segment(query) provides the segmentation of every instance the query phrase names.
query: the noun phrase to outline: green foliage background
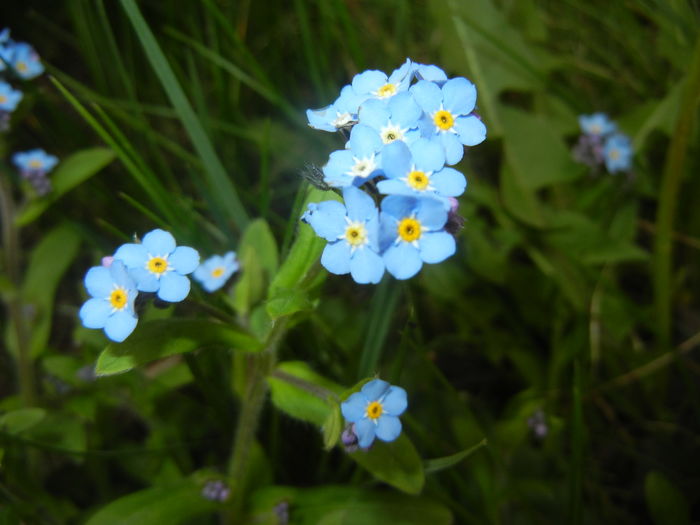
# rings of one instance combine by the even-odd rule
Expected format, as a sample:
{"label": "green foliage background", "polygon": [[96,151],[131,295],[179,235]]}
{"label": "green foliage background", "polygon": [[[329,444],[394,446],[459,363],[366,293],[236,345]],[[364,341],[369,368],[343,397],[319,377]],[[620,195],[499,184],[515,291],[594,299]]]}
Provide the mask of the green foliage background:
{"label": "green foliage background", "polygon": [[[9,153],[38,146],[74,163],[53,176],[57,192],[48,200],[29,202],[21,211],[23,284],[38,397],[29,409],[22,400],[9,307],[1,314],[6,336],[0,372],[1,521],[48,523],[277,523],[273,505],[289,501],[291,523],[690,523],[700,519],[697,452],[700,439],[697,347],[700,342],[700,155],[697,124],[700,93],[700,7],[696,1],[383,0],[203,1],[68,0],[3,6],[3,21],[15,38],[33,43],[50,73],[22,86],[26,97],[2,148],[2,177],[10,176]],[[456,255],[405,283],[386,278],[377,287],[356,285],[349,279],[316,273],[302,255],[318,253],[310,238],[288,258],[294,238],[306,235],[297,222],[307,189],[300,174],[306,165],[322,165],[343,140],[307,128],[303,110],[328,104],[355,73],[368,69],[393,70],[408,57],[470,78],[478,87],[478,108],[488,128],[487,142],[469,150],[460,166],[470,183],[459,208],[466,219]],[[248,334],[233,329],[198,339],[204,328],[175,321],[184,317],[202,319],[203,292],[174,309],[146,311],[152,332],[140,331],[132,353],[112,355],[101,333],[82,328],[77,320],[84,272],[121,243],[158,226],[207,255],[236,248],[245,268],[230,294],[216,296],[206,312],[226,319],[232,307]],[[278,379],[286,374],[303,378],[336,395],[373,373],[409,391],[409,410],[403,419],[408,453],[422,457],[420,472],[358,468],[338,447],[326,452],[320,427],[328,408]],[[268,318],[284,319],[289,331],[278,347],[281,360],[252,450],[245,519],[199,496],[203,481],[225,471],[251,358],[256,351],[269,334]],[[579,132],[577,115],[606,111],[632,139],[636,153],[632,175],[592,174],[572,161],[570,150]],[[540,409],[546,416],[548,436],[537,440],[527,422]],[[89,374],[99,357],[98,371],[130,371],[96,379]],[[16,289],[4,278],[1,292],[9,305]],[[169,351],[154,350],[155,363],[138,352],[162,343]],[[454,457],[487,438],[487,446]]]}

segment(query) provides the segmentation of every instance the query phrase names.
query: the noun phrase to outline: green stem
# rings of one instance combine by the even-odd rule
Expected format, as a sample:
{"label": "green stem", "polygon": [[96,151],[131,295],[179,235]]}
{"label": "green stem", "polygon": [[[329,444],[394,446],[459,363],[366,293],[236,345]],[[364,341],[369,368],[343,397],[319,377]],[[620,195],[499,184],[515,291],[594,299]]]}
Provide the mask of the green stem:
{"label": "green stem", "polygon": [[671,341],[671,315],[673,257],[672,248],[673,222],[676,214],[677,200],[686,160],[688,145],[696,115],[696,108],[700,99],[700,38],[698,38],[684,89],[674,134],[671,139],[665,162],[656,221],[657,234],[655,243],[654,272],[655,305],[658,324],[658,342],[661,349],[669,348]]}
{"label": "green stem", "polygon": [[36,402],[33,367],[30,353],[28,335],[24,324],[23,309],[21,294],[21,282],[19,252],[19,232],[14,223],[14,203],[5,176],[0,176],[0,215],[2,222],[2,235],[7,275],[14,288],[7,301],[10,321],[14,327],[17,345],[17,358],[18,378],[21,397],[25,406],[33,406]]}

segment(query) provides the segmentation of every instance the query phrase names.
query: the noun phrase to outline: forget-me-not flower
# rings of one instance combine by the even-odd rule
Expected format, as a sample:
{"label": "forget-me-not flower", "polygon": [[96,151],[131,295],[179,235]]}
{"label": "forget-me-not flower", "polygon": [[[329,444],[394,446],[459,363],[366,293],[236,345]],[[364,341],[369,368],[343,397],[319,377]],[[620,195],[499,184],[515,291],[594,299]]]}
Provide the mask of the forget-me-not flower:
{"label": "forget-me-not flower", "polygon": [[178,302],[183,300],[188,294],[190,290],[190,280],[186,276],[194,271],[199,264],[199,254],[195,249],[185,246],[177,246],[174,238],[170,233],[160,229],[155,229],[145,235],[141,244],[131,243],[125,244],[118,248],[114,255],[114,259],[123,261],[135,281],[139,291],[148,292],[155,292],[160,299],[170,302]]}
{"label": "forget-me-not flower", "polygon": [[375,379],[365,384],[359,392],[354,393],[345,401],[341,405],[341,411],[346,420],[354,424],[354,431],[358,438],[359,447],[368,448],[373,442],[375,437],[386,442],[394,441],[401,434],[402,426],[399,417],[407,408],[407,394],[403,388],[391,385],[387,382],[380,379]]}
{"label": "forget-me-not flower", "polygon": [[14,111],[21,100],[23,96],[22,92],[18,90],[14,90],[10,84],[0,80],[0,111],[6,112],[10,112]]}
{"label": "forget-me-not flower", "polygon": [[58,158],[52,155],[48,154],[42,149],[35,149],[27,151],[15,153],[12,157],[13,162],[24,176],[30,173],[35,172],[47,173],[52,170],[58,161]]}
{"label": "forget-me-not flower", "polygon": [[596,137],[601,137],[615,132],[617,125],[604,113],[599,112],[589,115],[579,115],[579,122],[582,132],[588,135]]}
{"label": "forget-me-not flower", "polygon": [[615,133],[607,138],[604,145],[603,150],[604,159],[607,170],[612,173],[629,170],[631,166],[632,152],[632,146],[629,137],[621,133]]}
{"label": "forget-me-not flower", "polygon": [[374,130],[367,126],[360,124],[353,126],[346,149],[332,152],[327,163],[322,169],[324,176],[324,182],[334,187],[346,187],[354,184],[359,185],[380,174],[380,162],[379,153],[383,145],[379,137]]}
{"label": "forget-me-not flower", "polygon": [[379,229],[378,212],[371,197],[355,186],[347,186],[343,191],[344,205],[336,201],[326,201],[319,203],[311,203],[301,219],[306,222],[315,230],[316,234],[328,241],[321,258],[321,263],[329,272],[341,275],[349,273],[356,282],[361,284],[378,283],[384,272],[384,263],[379,253]]}
{"label": "forget-me-not flower", "polygon": [[409,92],[403,92],[394,96],[386,103],[377,99],[369,99],[361,105],[359,112],[359,120],[360,124],[368,126],[375,130],[384,145],[399,140],[411,143],[420,137],[419,127],[422,110]]}
{"label": "forget-me-not flower", "polygon": [[337,100],[330,105],[323,108],[314,110],[310,109],[306,111],[307,118],[309,126],[316,129],[332,132],[352,125],[357,121],[358,117],[359,106],[368,97],[358,95],[350,85],[346,85],[341,91],[340,95]]}
{"label": "forget-me-not flower", "polygon": [[41,62],[39,56],[30,44],[23,42],[10,42],[1,51],[3,60],[9,64],[20,77],[26,80],[32,79],[40,75],[44,72],[44,67]]}
{"label": "forget-me-not flower", "polygon": [[406,62],[388,76],[383,72],[375,70],[369,70],[355,75],[352,81],[352,87],[356,94],[361,97],[368,98],[374,98],[382,100],[389,99],[399,93],[408,89],[413,76],[413,68],[411,60],[407,58]]}
{"label": "forget-me-not flower", "polygon": [[84,282],[86,288],[91,297],[80,309],[79,315],[84,327],[95,329],[103,329],[108,338],[116,342],[122,342],[132,333],[137,323],[137,318],[134,308],[134,301],[138,294],[135,284],[121,261],[116,260],[108,267],[100,266],[91,268],[86,274]]}
{"label": "forget-me-not flower", "polygon": [[222,287],[231,276],[239,267],[235,252],[230,251],[222,256],[218,255],[214,255],[203,262],[194,270],[193,277],[199,282],[206,291],[213,292]]}
{"label": "forget-me-not flower", "polygon": [[476,86],[462,76],[448,80],[441,87],[436,83],[425,80],[418,81],[410,90],[419,106],[424,110],[425,116],[423,120],[423,130],[424,136],[431,135],[441,142],[445,150],[446,160],[449,165],[457,163],[462,159],[464,151],[463,146],[473,146],[482,142],[486,136],[486,127],[478,117],[473,114],[477,95]]}
{"label": "forget-me-not flower", "polygon": [[424,263],[439,263],[455,253],[456,247],[455,238],[444,230],[448,217],[448,211],[441,200],[427,197],[423,198],[416,198],[397,195],[389,195],[381,202],[380,228],[380,243],[387,271],[399,280],[407,279],[417,274]]}

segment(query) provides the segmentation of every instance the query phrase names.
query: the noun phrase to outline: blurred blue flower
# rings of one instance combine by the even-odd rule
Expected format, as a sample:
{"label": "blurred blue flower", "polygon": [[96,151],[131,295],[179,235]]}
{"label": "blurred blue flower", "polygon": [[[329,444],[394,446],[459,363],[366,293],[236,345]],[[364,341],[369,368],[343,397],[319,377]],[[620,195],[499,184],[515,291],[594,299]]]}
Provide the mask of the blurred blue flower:
{"label": "blurred blue flower", "polygon": [[352,87],[357,95],[366,99],[370,97],[383,100],[388,99],[399,93],[408,89],[412,78],[413,69],[411,60],[407,58],[406,62],[388,76],[383,72],[375,70],[369,70],[355,75],[352,81]]}
{"label": "blurred blue flower", "polygon": [[463,146],[473,146],[482,142],[486,136],[486,128],[478,116],[473,114],[477,97],[476,86],[462,76],[448,80],[441,87],[437,83],[424,80],[418,81],[410,90],[418,104],[425,113],[422,124],[423,136],[432,136],[444,146],[447,164],[453,165],[462,159],[464,151]]}
{"label": "blurred blue flower", "polygon": [[85,302],[79,313],[80,319],[85,327],[95,329],[103,329],[108,338],[116,342],[122,342],[132,333],[137,323],[137,317],[134,310],[134,301],[138,294],[135,284],[121,261],[116,260],[108,268],[103,266],[91,268],[87,273],[84,280],[85,287],[92,298]]}
{"label": "blurred blue flower", "polygon": [[22,173],[25,177],[29,173],[36,172],[47,173],[52,170],[58,161],[58,158],[52,155],[48,154],[42,149],[35,149],[27,151],[15,153],[12,157],[12,161]]}
{"label": "blurred blue flower", "polygon": [[10,112],[14,111],[21,100],[23,96],[22,92],[18,90],[14,90],[10,84],[0,80],[0,111]]}
{"label": "blurred blue flower", "polygon": [[344,205],[336,201],[326,201],[319,203],[311,203],[301,219],[310,225],[318,235],[328,241],[321,258],[321,263],[329,272],[340,275],[349,273],[356,282],[361,284],[378,283],[384,272],[384,262],[378,252],[379,248],[378,235],[379,227],[378,212],[371,197],[353,185],[343,189]]}
{"label": "blurred blue flower", "polygon": [[239,266],[235,252],[230,251],[222,256],[218,255],[214,255],[203,262],[195,269],[193,276],[202,286],[207,292],[213,292],[222,287],[234,272],[238,270]]}
{"label": "blurred blue flower", "polygon": [[378,182],[377,187],[381,193],[414,196],[432,196],[443,199],[445,206],[449,209],[449,203],[445,197],[456,197],[462,194],[466,187],[466,180],[463,174],[453,168],[445,167],[445,157],[444,150],[439,143],[421,138],[410,146],[398,141],[388,145],[384,149],[382,155],[382,162],[384,173],[388,179]]}
{"label": "blurred blue flower", "polygon": [[28,80],[36,77],[44,72],[44,68],[39,58],[39,56],[31,45],[23,42],[15,42],[9,41],[1,51],[0,49],[0,55],[3,60],[8,63],[21,78]]}
{"label": "blurred blue flower", "polygon": [[139,291],[148,292],[156,292],[160,299],[170,302],[178,302],[183,300],[188,294],[190,290],[190,282],[186,275],[191,273],[198,267],[200,258],[198,253],[195,249],[185,246],[176,247],[176,241],[170,233],[160,229],[156,229],[146,234],[140,244],[130,243],[120,246],[114,254],[114,259],[123,261],[135,281]]}
{"label": "blurred blue flower", "polygon": [[346,187],[354,184],[359,185],[380,174],[380,159],[378,154],[383,145],[377,133],[366,125],[358,124],[353,127],[346,149],[332,152],[327,163],[322,169],[324,176],[324,181],[332,187]]}
{"label": "blurred blue flower", "polygon": [[456,247],[455,238],[444,230],[448,217],[448,212],[442,201],[430,197],[416,198],[397,195],[389,195],[381,202],[380,229],[380,245],[387,271],[399,280],[407,279],[417,274],[424,263],[439,263],[454,254]]}
{"label": "blurred blue flower", "polygon": [[375,437],[386,442],[394,441],[401,434],[402,426],[399,417],[407,408],[407,394],[403,388],[391,385],[387,382],[379,379],[375,379],[365,384],[359,392],[354,393],[345,401],[341,405],[341,411],[347,421],[354,424],[354,431],[358,438],[359,447],[366,448],[372,445]]}
{"label": "blurred blue flower", "polygon": [[632,146],[629,137],[621,133],[615,133],[607,138],[604,145],[603,152],[606,168],[611,174],[619,171],[626,171],[631,168],[632,150]]}
{"label": "blurred blue flower", "polygon": [[615,132],[617,126],[606,114],[600,112],[589,115],[579,115],[579,121],[580,127],[583,133],[597,137],[601,137]]}
{"label": "blurred blue flower", "polygon": [[357,121],[359,106],[367,97],[358,96],[350,85],[346,85],[341,91],[339,98],[332,104],[323,108],[314,110],[309,108],[306,113],[309,126],[316,129],[332,132],[342,128],[350,126]]}
{"label": "blurred blue flower", "polygon": [[366,100],[359,109],[359,122],[375,130],[384,145],[399,140],[411,143],[420,137],[419,125],[422,112],[412,95],[408,92],[403,92],[394,96],[386,103],[377,99]]}

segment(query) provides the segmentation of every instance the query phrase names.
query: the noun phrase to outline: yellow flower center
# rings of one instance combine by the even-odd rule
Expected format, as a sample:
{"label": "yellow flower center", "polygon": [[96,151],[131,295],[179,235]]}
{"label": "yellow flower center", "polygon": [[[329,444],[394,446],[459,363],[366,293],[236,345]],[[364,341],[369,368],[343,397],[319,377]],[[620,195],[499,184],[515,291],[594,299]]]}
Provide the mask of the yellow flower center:
{"label": "yellow flower center", "polygon": [[601,134],[602,130],[601,126],[598,124],[592,124],[589,129],[590,133],[590,134],[597,135]]}
{"label": "yellow flower center", "polygon": [[121,287],[116,287],[111,293],[109,297],[109,301],[114,310],[122,310],[126,306],[128,299],[128,295],[127,290]]}
{"label": "yellow flower center", "polygon": [[426,173],[422,171],[415,170],[408,173],[408,185],[417,190],[421,191],[425,190],[428,186],[429,182],[429,178]]}
{"label": "yellow flower center", "polygon": [[366,413],[367,417],[373,420],[378,419],[382,415],[383,411],[383,407],[381,403],[377,401],[373,401],[367,406]]}
{"label": "yellow flower center", "polygon": [[377,91],[377,96],[380,98],[387,98],[393,96],[397,91],[396,85],[392,83],[388,83],[380,87]]}
{"label": "yellow flower center", "polygon": [[211,272],[211,276],[214,278],[219,278],[224,274],[225,270],[225,268],[221,266],[214,268]]}
{"label": "yellow flower center", "polygon": [[162,257],[151,257],[148,261],[146,266],[149,271],[155,274],[160,275],[168,270],[168,263],[166,259]]}
{"label": "yellow flower center", "polygon": [[42,167],[42,163],[40,160],[34,159],[29,162],[29,166],[32,168],[37,169]]}
{"label": "yellow flower center", "polygon": [[2,104],[6,103],[8,99],[7,98],[5,95],[0,94],[0,104]]}
{"label": "yellow flower center", "polygon": [[349,244],[354,248],[364,245],[367,241],[367,232],[364,224],[360,223],[350,223],[347,227],[345,231],[344,237]]}
{"label": "yellow flower center", "polygon": [[421,224],[417,219],[408,217],[401,220],[398,225],[398,234],[400,238],[407,242],[412,242],[417,240],[421,237],[422,231]]}
{"label": "yellow flower center", "polygon": [[615,149],[614,149],[610,151],[609,156],[612,160],[617,160],[620,156],[620,154],[619,150]]}
{"label": "yellow flower center", "polygon": [[445,131],[450,130],[454,124],[454,118],[452,114],[448,111],[443,109],[436,112],[433,118],[435,124],[438,129]]}
{"label": "yellow flower center", "polygon": [[20,72],[24,72],[28,69],[27,65],[24,61],[20,61],[16,63],[15,68],[16,70]]}

